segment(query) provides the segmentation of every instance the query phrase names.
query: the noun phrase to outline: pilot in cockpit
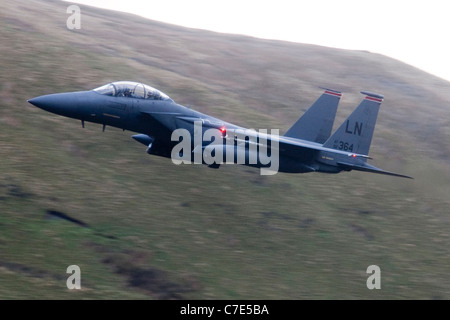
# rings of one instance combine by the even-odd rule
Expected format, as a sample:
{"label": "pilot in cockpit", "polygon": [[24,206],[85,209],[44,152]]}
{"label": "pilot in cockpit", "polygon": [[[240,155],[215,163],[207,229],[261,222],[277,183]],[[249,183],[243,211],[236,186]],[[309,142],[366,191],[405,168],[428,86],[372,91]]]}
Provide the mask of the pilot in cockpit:
{"label": "pilot in cockpit", "polygon": [[151,91],[147,91],[147,94],[146,99],[153,99],[151,100],[155,99],[155,96],[153,92]]}
{"label": "pilot in cockpit", "polygon": [[131,90],[128,88],[127,88],[123,90],[123,96],[126,97],[131,97]]}

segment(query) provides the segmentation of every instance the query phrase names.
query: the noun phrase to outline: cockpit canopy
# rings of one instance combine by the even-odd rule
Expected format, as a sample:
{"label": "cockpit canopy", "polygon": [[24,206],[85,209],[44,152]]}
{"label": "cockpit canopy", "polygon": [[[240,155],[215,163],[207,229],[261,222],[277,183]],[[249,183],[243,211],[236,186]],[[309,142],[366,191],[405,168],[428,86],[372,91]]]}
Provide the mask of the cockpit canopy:
{"label": "cockpit canopy", "polygon": [[119,81],[104,85],[93,90],[100,94],[105,95],[119,97],[128,97],[140,99],[157,100],[169,101],[173,101],[171,98],[162,92],[154,88],[144,84],[130,81]]}

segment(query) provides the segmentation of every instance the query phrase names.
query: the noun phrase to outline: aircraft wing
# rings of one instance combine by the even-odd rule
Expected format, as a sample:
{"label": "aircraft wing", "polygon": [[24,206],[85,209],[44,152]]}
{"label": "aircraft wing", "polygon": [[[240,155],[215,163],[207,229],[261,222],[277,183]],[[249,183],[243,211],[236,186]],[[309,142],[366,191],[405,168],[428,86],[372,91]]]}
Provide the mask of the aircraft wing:
{"label": "aircraft wing", "polygon": [[240,128],[240,127],[212,117],[190,116],[177,112],[163,112],[145,111],[141,111],[141,114],[152,117],[153,118],[172,131],[179,128],[185,128],[185,125],[191,126],[198,122],[202,124],[202,127],[209,128],[214,128],[219,129],[224,126],[228,129],[236,128]]}
{"label": "aircraft wing", "polygon": [[176,129],[175,118],[176,116],[180,116],[183,114],[176,112],[161,112],[145,111],[141,111],[141,114],[148,116],[154,119],[160,123],[168,129],[172,131]]}
{"label": "aircraft wing", "polygon": [[278,148],[281,153],[282,151],[284,155],[295,156],[300,156],[303,154],[308,155],[312,155],[320,151],[325,152],[330,152],[334,154],[337,154],[354,158],[361,158],[370,159],[370,157],[366,155],[358,154],[351,152],[338,150],[325,147],[322,144],[298,139],[288,137],[284,136],[278,136],[267,134],[257,132],[253,130],[243,130],[239,129],[231,131],[236,134],[240,134],[252,138],[256,139],[256,137],[260,140],[262,139],[270,142],[272,149],[274,146],[274,141],[277,140],[278,142]]}
{"label": "aircraft wing", "polygon": [[383,170],[367,163],[366,160],[371,159],[368,155],[345,151],[327,147],[322,144],[310,141],[303,140],[285,136],[281,136],[263,133],[233,125],[216,118],[204,118],[193,116],[187,116],[180,113],[172,112],[142,112],[155,119],[171,130],[183,127],[187,124],[193,125],[197,121],[202,123],[202,126],[209,128],[215,128],[219,130],[224,126],[227,128],[228,139],[232,139],[238,136],[238,141],[247,138],[256,143],[266,142],[272,150],[278,149],[280,156],[287,156],[300,161],[305,160],[312,159],[320,153],[322,157],[331,157],[336,158],[335,164],[346,171],[363,171],[412,179],[412,177]]}

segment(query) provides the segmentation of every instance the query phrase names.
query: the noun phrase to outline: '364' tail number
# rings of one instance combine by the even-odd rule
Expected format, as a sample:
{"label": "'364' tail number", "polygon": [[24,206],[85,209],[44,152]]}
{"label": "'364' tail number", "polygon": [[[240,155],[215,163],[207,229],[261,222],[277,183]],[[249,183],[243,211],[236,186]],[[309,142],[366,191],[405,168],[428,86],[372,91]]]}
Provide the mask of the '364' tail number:
{"label": "'364' tail number", "polygon": [[346,151],[352,151],[353,153],[353,144],[349,144],[348,142],[340,141],[335,141],[334,146],[332,146],[336,149]]}

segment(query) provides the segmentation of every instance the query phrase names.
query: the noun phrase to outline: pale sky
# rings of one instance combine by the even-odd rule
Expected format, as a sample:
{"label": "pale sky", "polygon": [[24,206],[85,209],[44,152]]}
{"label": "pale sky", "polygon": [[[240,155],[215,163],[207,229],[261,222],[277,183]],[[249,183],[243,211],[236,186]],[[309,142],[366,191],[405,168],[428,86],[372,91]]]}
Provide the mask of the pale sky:
{"label": "pale sky", "polygon": [[78,4],[83,12],[83,4],[132,13],[151,19],[178,25],[226,33],[244,34],[260,38],[284,40],[347,49],[366,50],[395,58],[450,81],[450,6],[450,1],[443,0],[308,0],[165,0],[76,0],[68,2]]}

